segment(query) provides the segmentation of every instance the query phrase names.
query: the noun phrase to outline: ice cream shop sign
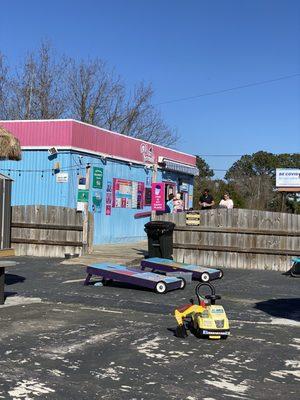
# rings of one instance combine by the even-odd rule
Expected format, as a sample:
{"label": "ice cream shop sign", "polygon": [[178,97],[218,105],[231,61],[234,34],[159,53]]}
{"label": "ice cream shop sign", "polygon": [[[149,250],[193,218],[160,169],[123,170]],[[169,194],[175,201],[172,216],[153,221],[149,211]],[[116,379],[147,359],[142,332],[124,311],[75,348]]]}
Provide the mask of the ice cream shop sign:
{"label": "ice cream shop sign", "polygon": [[156,183],[152,183],[152,197],[151,202],[152,210],[155,211],[164,211],[165,209],[165,184],[162,182],[158,182]]}
{"label": "ice cream shop sign", "polygon": [[140,147],[140,151],[143,157],[143,161],[145,162],[154,163],[154,155],[153,148],[150,144],[146,143],[142,143]]}

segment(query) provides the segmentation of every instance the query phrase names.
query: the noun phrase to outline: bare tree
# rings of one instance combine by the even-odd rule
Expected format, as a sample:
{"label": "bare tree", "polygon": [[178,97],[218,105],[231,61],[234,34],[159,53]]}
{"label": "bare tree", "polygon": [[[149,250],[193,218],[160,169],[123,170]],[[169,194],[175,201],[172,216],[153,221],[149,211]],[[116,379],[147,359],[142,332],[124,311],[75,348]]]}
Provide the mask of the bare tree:
{"label": "bare tree", "polygon": [[119,131],[124,134],[162,145],[169,146],[174,144],[178,141],[178,136],[163,120],[160,114],[152,104],[153,90],[150,84],[147,86],[141,83],[135,88],[132,98],[128,100],[123,112],[123,116],[119,125]]}
{"label": "bare tree", "polygon": [[34,98],[36,91],[35,87],[36,83],[35,81],[36,77],[36,65],[32,54],[28,55],[21,68],[17,71],[15,76],[11,79],[11,99],[9,107],[9,118],[14,119],[32,119],[36,118],[36,112],[34,104]]}
{"label": "bare tree", "polygon": [[57,60],[49,43],[43,42],[37,52],[28,54],[23,63],[18,69],[12,81],[12,100],[10,110],[10,117],[16,119],[53,119],[62,117],[65,111],[66,105],[64,72],[66,67],[66,62],[63,57]]}
{"label": "bare tree", "polygon": [[136,86],[132,95],[127,95],[125,86],[119,77],[115,76],[114,72],[109,70],[103,61],[97,59],[89,62],[82,61],[77,65],[73,60],[68,77],[68,93],[69,115],[76,119],[130,136],[168,146],[176,143],[178,137],[163,121],[161,116],[151,103],[153,91],[150,85],[146,86],[142,83]]}
{"label": "bare tree", "polygon": [[167,146],[175,144],[178,138],[175,132],[167,126],[160,113],[152,104],[153,92],[151,85],[139,84],[135,87],[132,93],[128,93],[122,79],[100,59],[77,62],[56,55],[49,43],[43,41],[38,50],[28,54],[16,72],[10,76],[2,55],[0,53],[0,112],[2,118],[19,119],[53,119],[67,117],[72,118],[127,135]]}
{"label": "bare tree", "polygon": [[114,103],[113,99],[114,95],[117,91],[118,81],[110,74],[105,64],[102,60],[96,59],[97,60],[81,61],[78,65],[73,59],[70,63],[70,67],[67,80],[68,88],[68,113],[75,119],[95,125],[101,125],[106,124],[109,117],[107,111],[110,107],[114,108]]}
{"label": "bare tree", "polygon": [[8,67],[6,63],[4,55],[0,52],[0,119],[6,119],[8,114],[7,110],[9,106],[9,99],[10,85],[8,73]]}
{"label": "bare tree", "polygon": [[64,73],[66,66],[66,62],[64,58],[60,58],[58,62],[53,54],[51,46],[47,43],[42,43],[39,52],[37,63],[36,80],[37,84],[36,99],[36,108],[40,119],[46,119],[57,118],[61,117],[64,113],[66,105],[65,98],[65,80]]}

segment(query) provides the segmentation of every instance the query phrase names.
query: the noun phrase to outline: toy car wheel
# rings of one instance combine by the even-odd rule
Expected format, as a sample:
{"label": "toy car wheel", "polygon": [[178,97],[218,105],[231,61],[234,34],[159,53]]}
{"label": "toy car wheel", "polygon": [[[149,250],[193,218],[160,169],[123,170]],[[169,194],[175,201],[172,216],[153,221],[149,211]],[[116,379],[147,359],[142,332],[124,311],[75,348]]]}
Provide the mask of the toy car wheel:
{"label": "toy car wheel", "polygon": [[107,286],[113,281],[111,279],[107,279],[103,278],[102,281],[103,286]]}
{"label": "toy car wheel", "polygon": [[181,284],[180,288],[181,290],[185,289],[186,285],[186,280],[185,279],[180,277],[179,279],[181,280]]}
{"label": "toy car wheel", "polygon": [[167,291],[167,287],[165,283],[161,281],[157,283],[155,287],[155,291],[160,294],[163,294]]}
{"label": "toy car wheel", "polygon": [[202,273],[201,277],[201,281],[204,282],[209,282],[210,278],[210,277],[209,273],[205,272],[203,273]]}

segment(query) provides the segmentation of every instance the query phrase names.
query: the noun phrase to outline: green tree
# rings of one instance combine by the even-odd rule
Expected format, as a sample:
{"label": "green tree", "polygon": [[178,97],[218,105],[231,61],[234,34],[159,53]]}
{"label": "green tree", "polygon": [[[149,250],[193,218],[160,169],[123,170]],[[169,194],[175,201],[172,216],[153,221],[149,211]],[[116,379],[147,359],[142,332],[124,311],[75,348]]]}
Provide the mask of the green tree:
{"label": "green tree", "polygon": [[300,155],[286,153],[278,155],[264,151],[260,151],[251,155],[245,155],[235,162],[227,172],[225,178],[228,182],[241,197],[246,208],[255,209],[280,211],[282,210],[296,212],[298,208],[294,203],[297,199],[294,202],[290,200],[294,196],[289,196],[283,205],[283,196],[276,191],[275,180],[276,168],[300,168]]}
{"label": "green tree", "polygon": [[235,209],[236,208],[242,208],[246,205],[245,204],[244,200],[240,193],[236,191],[234,185],[225,181],[226,180],[218,179],[212,181],[212,186],[210,187],[211,193],[214,198],[215,203],[217,206],[223,197],[224,193],[229,193],[230,197],[233,201]]}
{"label": "green tree", "polygon": [[194,209],[198,209],[199,207],[199,199],[200,195],[204,188],[208,187],[211,188],[212,186],[212,182],[211,178],[214,176],[214,172],[207,163],[204,159],[197,155],[196,156],[196,165],[199,171],[199,175],[195,177],[194,182],[194,200],[193,205]]}

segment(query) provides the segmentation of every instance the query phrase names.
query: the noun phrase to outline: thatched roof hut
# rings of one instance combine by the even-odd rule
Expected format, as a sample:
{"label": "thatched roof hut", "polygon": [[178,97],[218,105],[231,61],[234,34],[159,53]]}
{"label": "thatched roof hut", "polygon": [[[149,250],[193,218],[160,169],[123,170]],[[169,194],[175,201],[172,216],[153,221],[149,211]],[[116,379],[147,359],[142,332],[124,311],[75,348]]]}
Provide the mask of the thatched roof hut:
{"label": "thatched roof hut", "polygon": [[5,159],[14,160],[18,161],[21,160],[21,148],[19,140],[15,137],[9,132],[7,130],[0,126],[0,159]]}

